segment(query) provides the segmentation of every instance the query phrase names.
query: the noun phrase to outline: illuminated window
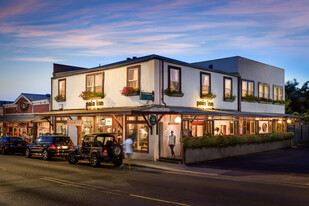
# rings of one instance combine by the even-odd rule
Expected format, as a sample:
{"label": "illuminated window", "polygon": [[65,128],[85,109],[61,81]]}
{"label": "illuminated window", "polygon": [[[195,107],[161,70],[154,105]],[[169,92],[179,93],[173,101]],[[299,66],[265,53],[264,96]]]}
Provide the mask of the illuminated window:
{"label": "illuminated window", "polygon": [[169,89],[179,91],[181,91],[181,69],[176,67],[169,66]]}
{"label": "illuminated window", "polygon": [[95,92],[103,92],[103,73],[99,73],[97,74],[87,75],[86,78],[86,91]]}
{"label": "illuminated window", "polygon": [[140,66],[133,66],[135,67],[131,67],[127,68],[127,86],[129,86],[135,88],[140,88]]}
{"label": "illuminated window", "polygon": [[254,82],[252,81],[242,80],[242,97],[245,97],[250,95],[254,95]]}
{"label": "illuminated window", "polygon": [[62,79],[58,81],[58,95],[61,95],[65,100],[66,94],[66,79]]}
{"label": "illuminated window", "polygon": [[200,77],[200,90],[201,88],[200,94],[202,95],[209,94],[211,93],[210,78],[210,74],[201,72]]}
{"label": "illuminated window", "polygon": [[259,98],[263,98],[268,99],[270,98],[269,94],[270,96],[270,92],[269,85],[268,84],[260,83],[259,84]]}
{"label": "illuminated window", "polygon": [[283,98],[283,87],[278,86],[274,86],[274,98],[275,102],[277,100],[282,100]]}
{"label": "illuminated window", "polygon": [[232,97],[232,79],[230,78],[224,77],[224,98],[228,99]]}

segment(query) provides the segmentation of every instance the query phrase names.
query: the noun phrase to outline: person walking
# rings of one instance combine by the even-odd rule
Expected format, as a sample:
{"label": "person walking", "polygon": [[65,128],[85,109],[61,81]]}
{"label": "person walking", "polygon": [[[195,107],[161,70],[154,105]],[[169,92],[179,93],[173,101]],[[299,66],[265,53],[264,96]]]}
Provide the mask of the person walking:
{"label": "person walking", "polygon": [[[123,144],[125,153],[126,159],[128,159],[128,165],[129,169],[131,169],[131,165],[130,160],[132,157],[132,146],[133,140],[130,138],[129,138],[125,140]],[[122,168],[124,167],[124,163],[121,167]]]}
{"label": "person walking", "polygon": [[176,139],[176,135],[175,137],[174,132],[172,129],[171,134],[169,137],[169,145],[171,152],[172,155],[175,159],[174,146],[175,148]]}

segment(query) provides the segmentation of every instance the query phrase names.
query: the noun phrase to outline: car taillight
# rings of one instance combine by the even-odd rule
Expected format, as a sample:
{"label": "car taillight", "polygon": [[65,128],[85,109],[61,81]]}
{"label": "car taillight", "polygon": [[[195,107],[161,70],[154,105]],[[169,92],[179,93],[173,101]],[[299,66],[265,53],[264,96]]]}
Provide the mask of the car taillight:
{"label": "car taillight", "polygon": [[52,149],[56,149],[56,146],[53,144],[52,144],[48,146]]}
{"label": "car taillight", "polygon": [[72,146],[72,149],[74,149],[74,143]]}
{"label": "car taillight", "polygon": [[16,143],[12,142],[7,142],[7,145],[14,145]]}
{"label": "car taillight", "polygon": [[125,150],[123,150],[123,153],[125,153]]}
{"label": "car taillight", "polygon": [[107,150],[102,151],[106,154],[107,154]]}

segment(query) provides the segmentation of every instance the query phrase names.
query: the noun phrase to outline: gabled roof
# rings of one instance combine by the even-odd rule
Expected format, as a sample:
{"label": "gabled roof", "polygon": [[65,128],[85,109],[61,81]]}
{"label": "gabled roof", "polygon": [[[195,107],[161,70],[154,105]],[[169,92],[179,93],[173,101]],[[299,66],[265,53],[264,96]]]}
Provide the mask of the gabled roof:
{"label": "gabled roof", "polygon": [[35,94],[25,93],[21,93],[21,95],[14,101],[15,105],[19,100],[22,97],[26,98],[27,100],[31,102],[34,101],[45,100],[50,99],[50,94]]}

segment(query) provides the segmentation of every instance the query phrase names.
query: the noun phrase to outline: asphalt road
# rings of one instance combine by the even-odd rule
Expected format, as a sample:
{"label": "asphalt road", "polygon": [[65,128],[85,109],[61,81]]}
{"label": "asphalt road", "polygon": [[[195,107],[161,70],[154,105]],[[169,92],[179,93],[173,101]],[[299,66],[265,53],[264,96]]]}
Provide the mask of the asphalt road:
{"label": "asphalt road", "polygon": [[203,176],[187,174],[180,174],[164,171],[134,167],[132,170],[115,168],[111,165],[103,165],[98,168],[93,168],[86,162],[82,162],[77,165],[69,165],[66,161],[59,159],[54,159],[50,161],[44,161],[38,158],[27,159],[23,156],[19,155],[0,155],[0,205],[86,205],[88,206],[97,205],[171,205],[244,205],[248,206],[255,205],[309,205],[309,187],[303,187],[236,180],[224,179],[214,176]]}

